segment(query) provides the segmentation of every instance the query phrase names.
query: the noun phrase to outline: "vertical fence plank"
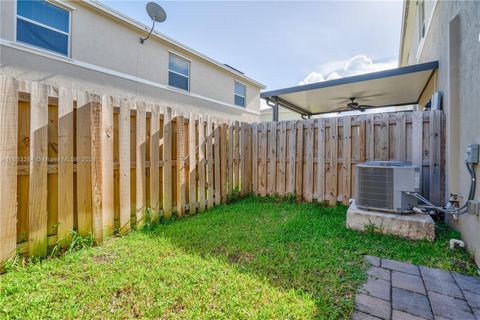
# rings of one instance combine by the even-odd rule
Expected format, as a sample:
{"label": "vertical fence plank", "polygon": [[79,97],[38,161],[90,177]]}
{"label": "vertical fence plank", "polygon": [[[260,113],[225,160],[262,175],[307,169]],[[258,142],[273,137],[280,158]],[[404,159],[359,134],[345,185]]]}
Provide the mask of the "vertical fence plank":
{"label": "vertical fence plank", "polygon": [[344,155],[343,162],[343,168],[344,172],[343,177],[343,198],[342,202],[348,206],[351,195],[351,183],[352,179],[351,168],[351,157],[352,153],[351,142],[352,136],[351,121],[352,117],[344,117],[343,126],[343,157]]}
{"label": "vertical fence plank", "polygon": [[234,150],[233,152],[234,144],[234,127],[232,123],[229,123],[228,126],[228,200],[230,200],[230,197],[233,191],[233,184],[234,164]]}
{"label": "vertical fence plank", "polygon": [[381,114],[380,117],[381,122],[380,127],[380,139],[379,144],[380,150],[379,154],[380,160],[389,160],[389,114]]}
{"label": "vertical fence plank", "polygon": [[306,162],[305,167],[303,178],[303,199],[309,202],[313,201],[313,156],[314,142],[313,144],[314,137],[314,133],[313,120],[310,119],[305,122],[306,128],[306,133],[304,151],[305,158]]}
{"label": "vertical fence plank", "polygon": [[185,148],[184,125],[184,118],[182,114],[181,114],[176,117],[177,133],[177,138],[176,142],[177,150],[176,159],[177,157],[177,163],[176,167],[177,171],[177,213],[179,217],[183,216],[185,212],[185,177]]}
{"label": "vertical fence plank", "polygon": [[160,111],[158,105],[152,105],[151,115],[150,122],[150,182],[150,204],[152,212],[152,216],[151,218],[153,223],[158,222],[160,206],[160,185],[159,181],[160,177],[159,161],[160,155]]}
{"label": "vertical fence plank", "polygon": [[91,105],[90,96],[83,92],[77,92],[76,127],[77,180],[76,178],[77,184],[77,223],[79,235],[86,236],[91,235],[92,229],[92,200],[91,196],[92,192],[90,160],[91,156]]}
{"label": "vertical fence plank", "polygon": [[253,123],[251,124],[252,134],[252,180],[251,178],[252,184],[252,193],[254,194],[258,194],[258,123]]}
{"label": "vertical fence plank", "polygon": [[248,151],[247,128],[247,124],[243,122],[240,125],[240,159],[239,163],[240,171],[240,193],[242,196],[246,195],[248,191],[247,172],[247,161],[248,157],[247,155]]}
{"label": "vertical fence plank", "polygon": [[330,118],[330,165],[329,188],[328,192],[329,194],[329,205],[335,205],[337,201],[337,188],[338,184],[337,177],[338,177],[337,172],[337,158],[338,136],[337,138],[338,132],[338,123],[337,118]]}
{"label": "vertical fence plank", "polygon": [[401,161],[405,161],[406,159],[406,117],[404,112],[401,112],[396,114],[396,158]]}
{"label": "vertical fence plank", "polygon": [[221,175],[220,171],[221,167],[220,150],[220,125],[217,121],[214,125],[214,202],[217,206],[221,204]]}
{"label": "vertical fence plank", "polygon": [[288,173],[286,179],[286,193],[290,195],[295,193],[295,179],[296,173],[295,175],[296,161],[296,121],[289,121],[287,124],[288,138],[287,159],[288,163],[287,170]]}
{"label": "vertical fence plank", "polygon": [[273,195],[276,191],[276,140],[277,126],[277,122],[269,122],[270,131],[268,134],[268,140],[267,144],[268,148],[268,158],[269,160],[267,172],[267,194]]}
{"label": "vertical fence plank", "polygon": [[0,202],[2,206],[0,213],[0,274],[4,268],[4,263],[15,254],[17,236],[16,232],[17,208],[17,149],[18,133],[17,129],[18,123],[18,95],[17,90],[18,84],[15,80],[1,76],[0,79],[0,185],[1,189],[0,196]]}
{"label": "vertical fence plank", "polygon": [[228,193],[228,183],[227,179],[230,169],[227,165],[227,151],[228,141],[227,137],[228,129],[228,125],[225,123],[221,123],[221,144],[220,149],[221,157],[221,202],[226,204]]}
{"label": "vertical fence plank", "polygon": [[136,168],[135,174],[136,178],[136,223],[137,227],[142,227],[144,220],[146,197],[146,174],[145,170],[146,152],[146,107],[144,102],[137,102],[136,105]]}
{"label": "vertical fence plank", "polygon": [[369,114],[367,120],[367,125],[366,129],[367,135],[366,145],[367,153],[366,151],[367,160],[371,161],[376,159],[375,158],[375,121],[374,123],[375,115],[373,114]]}
{"label": "vertical fence plank", "polygon": [[259,194],[264,197],[267,193],[267,138],[267,125],[269,125],[265,122],[260,124],[259,141],[259,168],[258,172],[259,176]]}
{"label": "vertical fence plank", "polygon": [[317,120],[318,133],[317,140],[318,159],[317,160],[317,187],[318,199],[317,197],[318,202],[323,202],[325,199],[325,179],[324,181],[325,175],[325,117]]}
{"label": "vertical fence plank", "polygon": [[73,93],[71,89],[62,88],[59,89],[58,112],[58,193],[58,208],[62,208],[58,213],[58,218],[57,237],[58,241],[65,245],[69,243],[71,239],[71,233],[74,227],[74,170],[73,166],[74,146],[74,126],[73,103]]}
{"label": "vertical fence plank", "polygon": [[92,181],[91,179],[92,187],[91,185],[92,195],[92,221],[93,235],[96,243],[102,242],[104,238],[104,217],[102,213],[102,186],[103,184],[102,169],[102,104],[101,97],[95,95],[91,105],[91,161],[90,165]]}
{"label": "vertical fence plank", "polygon": [[246,124],[246,132],[247,136],[246,141],[246,176],[247,178],[246,183],[247,189],[247,193],[251,193],[252,191],[252,130],[251,126],[247,122]]}
{"label": "vertical fence plank", "polygon": [[302,197],[303,177],[303,149],[304,151],[303,144],[303,121],[298,120],[296,126],[296,145],[295,168],[295,192],[297,200],[301,200],[303,196]]}
{"label": "vertical fence plank", "polygon": [[164,217],[169,219],[172,215],[172,150],[172,111],[170,107],[166,107],[164,115],[163,140],[163,185],[162,185]]}
{"label": "vertical fence plank", "polygon": [[360,119],[359,126],[359,159],[360,163],[365,162],[367,158],[367,154],[366,131],[366,121],[367,123],[366,117],[362,116]]}
{"label": "vertical fence plank", "polygon": [[101,115],[102,119],[101,136],[101,151],[102,191],[102,205],[101,209],[103,216],[103,231],[104,237],[109,237],[113,235],[114,231],[114,139],[114,122],[113,101],[111,97],[104,95],[102,98],[102,106]]}
{"label": "vertical fence plank", "polygon": [[239,186],[240,176],[240,126],[238,121],[235,121],[234,124],[235,139],[234,140],[234,159],[233,163],[234,169],[234,187],[238,190]]}
{"label": "vertical fence plank", "polygon": [[130,155],[130,103],[123,99],[120,102],[119,127],[119,203],[120,211],[119,220],[120,218],[119,227],[119,234],[125,234],[130,230],[131,226],[130,212],[131,206],[131,201],[130,176],[131,172]]}
{"label": "vertical fence plank", "polygon": [[280,130],[279,133],[279,147],[278,151],[279,157],[278,167],[277,169],[278,175],[276,185],[277,183],[277,191],[280,196],[284,196],[286,188],[286,132],[286,128],[287,122],[283,121],[279,123]]}
{"label": "vertical fence plank", "polygon": [[[420,167],[420,177],[422,177],[423,165],[423,112],[413,112],[412,115],[412,164]],[[420,190],[423,190],[421,184],[420,186]],[[420,179],[420,183],[422,183],[422,179]]]}
{"label": "vertical fence plank", "polygon": [[214,167],[213,160],[214,162],[213,155],[213,136],[212,123],[212,119],[209,115],[207,119],[206,140],[206,146],[207,168],[207,208],[209,209],[213,207],[214,203]]}
{"label": "vertical fence plank", "polygon": [[196,152],[196,118],[194,114],[190,113],[188,126],[189,156],[189,214],[196,214],[197,198],[197,192],[196,171],[196,163],[197,159]]}
{"label": "vertical fence plank", "polygon": [[199,115],[198,124],[197,130],[198,130],[199,157],[198,165],[198,169],[199,173],[198,172],[199,180],[198,185],[199,193],[198,191],[199,197],[199,212],[204,212],[206,203],[205,202],[206,198],[205,191],[206,188],[205,183],[206,179],[205,164],[206,166],[205,159],[206,159],[205,152],[206,143],[205,136],[205,132],[204,121],[202,115]]}
{"label": "vertical fence plank", "polygon": [[30,156],[31,158],[29,167],[30,171],[29,190],[29,252],[30,256],[44,256],[47,252],[47,176],[48,122],[48,106],[47,87],[43,84],[34,82],[31,89],[30,112]]}
{"label": "vertical fence plank", "polygon": [[429,184],[430,200],[433,204],[437,205],[441,205],[443,197],[442,193],[441,182],[441,156],[442,144],[441,121],[441,110],[435,110],[430,112],[430,122],[429,126],[430,132],[430,145],[429,164],[430,162]]}

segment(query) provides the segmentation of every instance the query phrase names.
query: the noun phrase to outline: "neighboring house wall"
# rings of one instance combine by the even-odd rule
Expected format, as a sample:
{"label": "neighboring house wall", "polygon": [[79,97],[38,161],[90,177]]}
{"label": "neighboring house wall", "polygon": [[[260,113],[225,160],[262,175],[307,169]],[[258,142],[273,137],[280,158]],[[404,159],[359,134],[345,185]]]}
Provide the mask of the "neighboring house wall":
{"label": "neighboring house wall", "polygon": [[[279,121],[286,120],[299,120],[301,119],[301,115],[297,113],[281,107],[279,107],[279,112],[278,117],[279,115]],[[269,109],[261,109],[260,111],[261,113],[260,120],[264,122],[268,122],[272,121],[273,117],[272,108],[267,108]]]}
{"label": "neighboring house wall", "polygon": [[[423,39],[419,41],[418,32],[418,6],[416,0],[405,4],[404,21],[400,61],[401,65],[412,64],[435,60],[439,60],[439,68],[435,82],[436,89],[444,94],[443,102],[446,118],[446,196],[452,193],[467,197],[470,184],[469,176],[464,163],[466,146],[471,143],[480,143],[480,11],[480,1],[429,1],[426,6],[430,11],[425,13],[426,33]],[[480,266],[480,216],[469,214],[462,216],[457,220],[448,219],[451,224],[460,231],[469,251],[475,256],[476,263]],[[480,187],[477,182],[476,200],[480,200]],[[477,165],[477,176],[480,176],[480,165]]]}
{"label": "neighboring house wall", "polygon": [[[154,35],[142,45],[138,38],[146,36],[147,32],[136,26],[97,8],[98,4],[75,1],[58,2],[73,7],[71,14],[71,42],[70,57],[63,57],[30,47],[16,42],[16,1],[1,1],[0,6],[0,51],[1,73],[21,79],[44,82],[58,86],[62,85],[91,91],[96,94],[109,93],[126,97],[138,97],[174,107],[178,111],[187,113],[191,111],[207,113],[213,116],[226,119],[240,119],[244,121],[255,121],[259,119],[260,100],[259,95],[262,85],[247,77],[160,35]],[[170,51],[190,61],[190,92],[168,86],[168,64]],[[234,93],[235,81],[239,81],[246,86],[246,108],[234,106]]]}

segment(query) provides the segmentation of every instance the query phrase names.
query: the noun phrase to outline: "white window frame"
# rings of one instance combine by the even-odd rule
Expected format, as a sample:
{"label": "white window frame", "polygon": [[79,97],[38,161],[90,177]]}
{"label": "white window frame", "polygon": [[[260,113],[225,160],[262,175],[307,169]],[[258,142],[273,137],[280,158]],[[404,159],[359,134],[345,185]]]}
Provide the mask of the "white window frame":
{"label": "white window frame", "polygon": [[[247,94],[247,85],[239,81],[235,80],[234,83],[234,99],[233,104],[238,107],[245,108],[246,108],[247,98],[246,100]],[[245,96],[244,96],[237,94],[235,88],[237,83],[241,85],[245,88]],[[235,103],[235,96],[243,97],[245,106],[240,106]]]}
{"label": "white window frame", "polygon": [[[169,50],[168,53],[169,53],[168,58],[168,66],[167,85],[171,88],[187,92],[190,92],[190,88],[191,70],[191,60],[184,57]],[[172,55],[177,57],[178,58],[187,62],[188,64],[188,77],[183,74],[170,69],[170,58]],[[170,72],[171,72],[183,77],[186,77],[188,81],[188,87],[186,90],[182,88],[175,87],[170,85]]]}
{"label": "white window frame", "polygon": [[420,0],[417,4],[418,8],[418,24],[419,42],[424,38],[426,34],[425,7],[425,2],[424,0]]}
{"label": "white window frame", "polygon": [[[15,16],[16,18],[14,22],[14,41],[19,44],[27,46],[34,49],[56,55],[62,57],[71,57],[71,42],[72,12],[75,8],[65,5],[59,1],[49,0],[43,0],[49,3],[68,12],[68,19],[69,31],[68,33],[49,26],[33,20],[29,19],[18,14],[18,4],[16,0],[15,7]],[[20,19],[25,21],[62,34],[67,35],[68,40],[67,47],[67,55],[62,54],[58,52],[44,48],[36,46],[32,44],[20,41],[17,40],[17,20]]]}

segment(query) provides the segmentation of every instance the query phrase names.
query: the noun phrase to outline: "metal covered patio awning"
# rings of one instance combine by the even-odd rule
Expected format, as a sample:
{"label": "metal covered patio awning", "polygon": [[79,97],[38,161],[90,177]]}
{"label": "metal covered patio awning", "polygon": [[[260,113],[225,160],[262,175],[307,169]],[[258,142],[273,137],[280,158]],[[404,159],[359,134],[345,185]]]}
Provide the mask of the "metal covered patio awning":
{"label": "metal covered patio awning", "polygon": [[261,97],[274,106],[274,118],[276,111],[278,116],[278,105],[304,115],[309,116],[333,112],[345,106],[352,97],[360,104],[372,105],[379,108],[384,107],[417,104],[434,72],[438,67],[438,61],[430,62],[377,72],[332,80],[265,92],[261,93]]}

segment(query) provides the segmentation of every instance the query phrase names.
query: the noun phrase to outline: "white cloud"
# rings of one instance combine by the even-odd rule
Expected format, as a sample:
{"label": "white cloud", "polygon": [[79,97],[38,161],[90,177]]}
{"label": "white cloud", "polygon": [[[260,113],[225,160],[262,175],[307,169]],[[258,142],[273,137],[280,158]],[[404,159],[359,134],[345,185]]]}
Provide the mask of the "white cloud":
{"label": "white cloud", "polygon": [[393,60],[385,62],[375,62],[370,58],[364,55],[357,55],[346,61],[338,61],[327,64],[321,66],[319,71],[310,72],[305,79],[299,83],[301,85],[328,80],[339,79],[339,78],[351,76],[389,69],[396,68],[398,65],[396,60]]}
{"label": "white cloud", "polygon": [[307,75],[307,76],[303,81],[298,84],[302,85],[312,83],[325,81],[325,80],[324,76],[320,73],[316,72],[311,72],[311,73]]}

